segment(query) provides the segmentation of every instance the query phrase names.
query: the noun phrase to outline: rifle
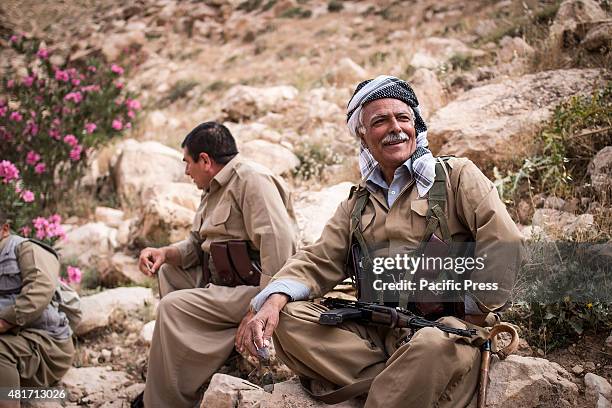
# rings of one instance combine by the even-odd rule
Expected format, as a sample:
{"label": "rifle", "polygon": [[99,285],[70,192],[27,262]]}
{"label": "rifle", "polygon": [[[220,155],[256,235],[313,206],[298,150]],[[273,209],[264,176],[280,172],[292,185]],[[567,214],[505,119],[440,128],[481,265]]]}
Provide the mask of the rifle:
{"label": "rifle", "polygon": [[353,301],[335,298],[324,298],[322,304],[331,310],[322,313],[319,318],[319,323],[325,325],[331,325],[335,326],[347,321],[356,320],[361,322],[387,326],[391,328],[409,328],[416,330],[426,327],[434,327],[444,332],[459,335],[465,337],[471,337],[477,334],[476,329],[461,329],[448,326],[438,322],[428,320],[418,316],[407,310],[399,307],[391,307],[365,302]]}

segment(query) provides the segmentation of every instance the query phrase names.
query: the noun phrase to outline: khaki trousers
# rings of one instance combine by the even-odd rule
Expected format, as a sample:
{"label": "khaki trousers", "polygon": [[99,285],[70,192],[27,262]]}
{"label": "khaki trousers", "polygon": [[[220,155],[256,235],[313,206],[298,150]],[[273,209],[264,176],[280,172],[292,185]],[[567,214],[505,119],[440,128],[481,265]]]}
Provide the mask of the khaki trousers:
{"label": "khaki trousers", "polygon": [[238,326],[248,309],[250,301],[258,292],[259,287],[241,286],[233,288],[214,285],[210,284],[203,288],[197,287],[201,277],[197,268],[186,270],[165,264],[158,273],[161,298],[157,312],[157,318],[152,340],[144,398],[145,407],[192,407],[198,403],[202,386],[224,363],[230,355],[234,347],[235,334]]}
{"label": "khaki trousers", "polygon": [[9,333],[0,334],[0,387],[47,387],[52,385],[60,379],[68,370],[71,366],[75,350],[71,338],[64,340],[56,340],[42,330],[22,330],[16,335]]}
{"label": "khaki trousers", "polygon": [[[479,375],[480,350],[463,337],[444,333],[434,328],[424,328],[415,333],[410,341],[402,345],[398,343],[409,331],[350,323],[337,327],[325,326],[317,323],[321,312],[327,310],[324,306],[308,302],[291,302],[282,310],[279,324],[274,334],[274,340],[277,354],[282,361],[298,375],[338,386],[344,386],[370,378],[374,378],[365,404],[365,408],[436,407],[464,407],[468,405],[477,387]],[[452,317],[446,317],[438,320],[450,326],[464,328],[468,327],[467,323]],[[477,343],[486,335],[486,330],[469,324],[469,327],[479,329],[479,337],[473,341]]]}

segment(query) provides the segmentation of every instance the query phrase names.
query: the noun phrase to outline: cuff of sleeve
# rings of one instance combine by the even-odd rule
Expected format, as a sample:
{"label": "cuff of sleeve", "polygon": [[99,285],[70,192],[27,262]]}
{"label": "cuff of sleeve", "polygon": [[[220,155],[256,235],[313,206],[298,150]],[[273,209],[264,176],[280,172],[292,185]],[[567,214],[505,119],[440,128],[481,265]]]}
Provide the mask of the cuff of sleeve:
{"label": "cuff of sleeve", "polygon": [[4,320],[11,324],[16,325],[17,325],[17,318],[15,308],[13,305],[2,308],[0,311],[0,319]]}
{"label": "cuff of sleeve", "polygon": [[259,311],[269,296],[275,293],[281,293],[290,297],[291,301],[295,301],[307,299],[310,293],[309,288],[300,282],[289,279],[279,279],[272,282],[266,287],[256,296],[251,300],[251,307],[255,312]]}
{"label": "cuff of sleeve", "polygon": [[183,269],[187,269],[199,263],[199,258],[195,248],[193,244],[188,240],[184,240],[170,245],[177,248],[181,256],[181,266]]}

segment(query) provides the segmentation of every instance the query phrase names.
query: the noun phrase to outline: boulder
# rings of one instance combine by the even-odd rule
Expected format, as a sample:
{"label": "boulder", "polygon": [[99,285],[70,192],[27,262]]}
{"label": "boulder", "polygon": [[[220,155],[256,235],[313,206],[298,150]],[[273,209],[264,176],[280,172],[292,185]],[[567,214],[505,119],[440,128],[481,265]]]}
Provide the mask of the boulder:
{"label": "boulder", "polygon": [[[271,395],[265,395],[266,399],[262,401],[261,408],[292,408],[296,407],[305,408],[325,408],[330,407],[330,405],[314,400],[306,393],[297,379],[292,380],[276,384]],[[362,408],[364,404],[363,399],[352,399],[332,406],[336,408]]]}
{"label": "boulder", "polygon": [[99,206],[95,210],[95,221],[103,223],[114,228],[119,228],[123,221],[124,212],[120,210],[112,208]]}
{"label": "boulder", "polygon": [[470,48],[466,44],[459,40],[451,38],[430,37],[421,42],[411,60],[410,65],[416,68],[422,68],[435,69],[447,62],[454,56],[461,56],[469,58],[481,57],[487,54],[483,51]]}
{"label": "boulder", "polygon": [[238,122],[244,120],[251,119],[268,111],[278,112],[283,110],[282,104],[297,97],[298,91],[295,87],[289,86],[279,86],[264,88],[259,88],[241,85],[236,85],[228,90],[223,98],[224,103],[221,109],[225,119],[231,121]]}
{"label": "boulder", "polygon": [[106,60],[110,62],[118,60],[121,55],[132,47],[137,47],[139,48],[146,43],[145,31],[136,28],[124,33],[111,34],[104,37],[105,39],[102,46],[102,52],[106,59]]}
{"label": "boulder", "polygon": [[69,396],[70,401],[75,402],[77,401],[82,402],[86,405],[98,406],[107,401],[116,399],[118,395],[122,393],[122,390],[132,382],[126,373],[121,371],[113,371],[108,367],[83,367],[79,368],[71,367],[59,382],[58,386],[66,389]]}
{"label": "boulder", "polygon": [[561,3],[549,32],[550,38],[555,41],[562,41],[567,42],[568,37],[571,37],[573,31],[577,28],[580,23],[587,23],[600,20],[603,20],[607,18],[606,12],[602,9],[597,1],[593,0],[566,0]]}
{"label": "boulder", "polygon": [[605,48],[606,49],[610,50],[610,45],[612,42],[612,20],[605,20],[607,21],[602,21],[595,24],[590,28],[584,38],[581,42],[581,46],[590,51],[595,52]]}
{"label": "boulder", "polygon": [[366,70],[351,59],[347,57],[344,57],[337,62],[337,64],[328,71],[327,76],[331,82],[340,85],[354,85],[370,77],[369,76]]}
{"label": "boulder", "polygon": [[269,168],[275,174],[279,175],[292,170],[300,165],[300,161],[294,153],[285,147],[278,144],[271,143],[267,141],[258,139],[259,140],[253,140],[244,144],[241,149],[243,156],[260,164]]}
{"label": "boulder", "polygon": [[138,259],[124,253],[118,252],[113,255],[108,262],[108,264],[100,273],[100,279],[106,287],[113,287],[128,284],[135,284],[139,285],[150,284],[155,279],[145,276],[138,268]]}
{"label": "boulder", "polygon": [[604,378],[600,376],[596,375],[592,373],[587,373],[584,377],[585,389],[585,393],[593,397],[597,400],[599,396],[603,396],[605,399],[610,400],[612,399],[612,385]]}
{"label": "boulder", "polygon": [[594,223],[594,218],[592,214],[588,214],[574,215],[570,213],[553,209],[537,209],[534,214],[532,220],[533,226],[537,226],[542,228],[546,234],[556,235],[560,233],[566,236],[570,236],[581,231],[586,231],[592,227]]}
{"label": "boulder", "polygon": [[142,287],[121,287],[119,288],[111,289],[89,296],[82,297],[81,302],[81,307],[83,312],[82,319],[76,331],[77,335],[81,336],[93,330],[107,326],[110,322],[113,315],[119,310],[128,313],[136,312],[141,308],[146,306],[155,304],[157,300],[154,296],[151,289]]}
{"label": "boulder", "polygon": [[424,68],[420,68],[415,72],[410,81],[413,88],[418,96],[419,104],[422,115],[426,121],[431,117],[433,113],[443,106],[446,102],[445,92],[443,86],[438,79],[435,73],[431,70]]}
{"label": "boulder", "polygon": [[160,143],[152,141],[139,142],[133,139],[127,139],[118,146],[118,158],[113,170],[114,182],[122,204],[124,208],[132,207],[141,203],[140,196],[143,191],[150,187],[175,182],[186,182],[190,180],[184,175],[185,168],[182,153]]}
{"label": "boulder", "polygon": [[[572,382],[572,375],[558,364],[541,358],[525,357],[512,355],[503,361],[499,361],[495,356],[492,360],[489,375],[489,385],[487,391],[486,406],[490,408],[507,408],[522,407],[526,408],[545,407],[569,407],[576,406],[579,390],[577,385]],[[476,408],[476,396],[474,396],[469,408]]]}
{"label": "boulder", "polygon": [[296,216],[300,232],[300,236],[303,243],[308,244],[315,242],[320,236],[326,223],[335,212],[340,202],[347,198],[351,187],[354,183],[344,182],[333,186],[329,187],[317,192],[310,191],[299,194],[295,204],[295,208]]}
{"label": "boulder", "polygon": [[548,121],[557,105],[566,98],[576,95],[589,94],[606,76],[605,71],[594,69],[572,69],[568,70],[545,71],[474,88],[464,93],[455,100],[436,112],[430,120],[428,136],[431,150],[436,154],[450,154],[458,156],[466,156],[483,168],[489,168],[512,159],[523,156],[535,129],[541,126]]}
{"label": "boulder", "polygon": [[535,51],[525,40],[520,37],[514,37],[504,36],[500,41],[500,47],[497,52],[498,59],[502,62],[510,62],[516,58],[520,58],[529,57],[533,55]]}
{"label": "boulder", "polygon": [[230,131],[236,140],[240,151],[242,145],[247,142],[258,139],[264,140],[268,142],[277,144],[282,141],[282,135],[277,131],[262,123],[239,124],[231,122],[223,123]]}
{"label": "boulder", "polygon": [[56,247],[63,258],[67,261],[76,260],[79,265],[91,267],[96,265],[99,260],[110,258],[114,251],[118,247],[117,238],[117,229],[111,228],[100,222],[85,224],[69,230],[66,234],[66,239],[58,241]]}
{"label": "boulder", "polygon": [[225,374],[218,373],[213,376],[207,389],[204,394],[200,408],[207,408],[211,407],[220,408],[254,408],[259,406],[259,402],[266,397],[265,391],[260,387],[245,380]]}
{"label": "boulder", "polygon": [[607,146],[600,150],[593,158],[589,164],[587,171],[589,175],[590,173],[592,186],[599,192],[609,192],[612,188],[612,146]]}
{"label": "boulder", "polygon": [[152,341],[153,334],[155,326],[155,320],[154,320],[145,324],[142,328],[140,333],[140,337],[143,341],[145,344],[150,345]]}

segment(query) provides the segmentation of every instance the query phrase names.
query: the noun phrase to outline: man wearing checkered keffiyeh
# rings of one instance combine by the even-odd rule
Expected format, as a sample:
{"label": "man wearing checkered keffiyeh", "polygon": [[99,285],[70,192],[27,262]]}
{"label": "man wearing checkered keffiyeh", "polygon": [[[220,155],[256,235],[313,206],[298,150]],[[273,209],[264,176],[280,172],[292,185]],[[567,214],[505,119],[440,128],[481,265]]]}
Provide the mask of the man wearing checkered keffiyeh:
{"label": "man wearing checkered keffiyeh", "polygon": [[[308,300],[319,298],[346,279],[351,246],[356,240],[364,243],[371,257],[386,260],[415,249],[426,236],[430,196],[439,197],[440,193],[434,183],[437,160],[427,148],[427,127],[421,116],[418,101],[409,84],[395,77],[381,76],[359,84],[348,105],[347,116],[349,131],[361,141],[360,166],[363,177],[358,190],[342,202],[327,223],[318,241],[304,248],[291,258],[252,302],[251,306],[257,313],[251,321],[241,342],[255,355],[255,348],[263,348],[273,332],[277,356],[315,390],[315,384],[340,388],[332,393],[336,401],[352,395],[368,392],[365,408],[442,407],[466,407],[477,387],[480,357],[479,345],[484,339],[497,311],[504,306],[509,297],[520,261],[522,236],[508,214],[493,185],[470,160],[452,157],[446,161],[445,213],[448,235],[438,227],[435,232],[436,237],[450,236],[453,242],[475,242],[475,258],[486,257],[484,269],[471,271],[470,280],[483,284],[497,283],[498,291],[472,290],[465,296],[465,317],[447,315],[437,321],[458,328],[475,328],[478,334],[471,338],[460,338],[432,328],[424,328],[414,333],[404,329],[375,327],[355,320],[336,328],[318,324],[321,313],[327,310],[325,306]],[[373,270],[362,270],[358,280],[362,289],[374,279],[383,280]],[[357,224],[350,222],[358,201],[364,204]],[[351,227],[359,229],[361,237],[357,239]],[[334,401],[328,394],[325,402]]]}

